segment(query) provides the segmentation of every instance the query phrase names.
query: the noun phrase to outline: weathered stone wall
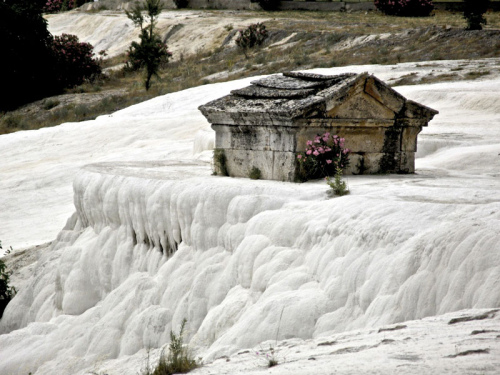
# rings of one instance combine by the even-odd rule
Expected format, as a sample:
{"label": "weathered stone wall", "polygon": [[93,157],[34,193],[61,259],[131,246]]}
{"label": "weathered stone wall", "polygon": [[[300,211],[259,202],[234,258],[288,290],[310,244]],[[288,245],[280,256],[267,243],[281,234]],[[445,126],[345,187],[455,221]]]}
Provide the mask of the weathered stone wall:
{"label": "weathered stone wall", "polygon": [[295,176],[296,140],[297,128],[291,127],[269,125],[251,126],[241,126],[212,124],[212,128],[216,131],[216,139],[215,148],[224,150],[227,160],[227,168],[230,176],[237,177],[248,177],[253,167],[258,168],[261,172],[261,178],[269,180],[292,181]]}

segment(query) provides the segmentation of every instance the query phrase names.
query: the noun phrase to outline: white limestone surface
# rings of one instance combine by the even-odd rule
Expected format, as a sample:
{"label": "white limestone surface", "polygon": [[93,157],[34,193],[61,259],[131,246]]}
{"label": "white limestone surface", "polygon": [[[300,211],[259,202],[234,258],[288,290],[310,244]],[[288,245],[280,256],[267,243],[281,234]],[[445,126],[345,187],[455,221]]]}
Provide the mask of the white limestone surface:
{"label": "white limestone surface", "polygon": [[[254,17],[242,16],[233,11],[218,11],[216,15],[206,11],[186,10],[175,10],[173,11],[164,11],[159,15],[156,26],[157,33],[164,39],[168,36],[166,42],[169,49],[173,54],[173,60],[179,60],[182,55],[186,56],[205,51],[209,51],[220,47],[230,32],[223,27],[230,25],[236,29],[246,27],[253,23],[268,21],[268,17]],[[134,27],[133,22],[128,19],[124,11],[102,11],[94,14],[83,12],[79,10],[74,11],[57,14],[49,14],[44,16],[48,21],[48,30],[54,35],[59,35],[63,33],[78,35],[80,41],[92,44],[96,53],[102,50],[106,50],[109,58],[126,52],[132,42],[139,39],[139,29]]]}
{"label": "white limestone surface", "polygon": [[[112,374],[137,374],[144,366],[147,348],[153,348],[151,358],[156,360],[172,329],[177,330],[183,318],[188,318],[187,340],[207,363],[223,355],[233,355],[228,362],[218,360],[199,373],[259,372],[263,368],[244,361],[238,366],[238,352],[277,340],[295,354],[285,354],[292,362],[270,371],[278,373],[327,373],[330,365],[317,361],[296,357],[298,349],[313,356],[321,337],[337,340],[344,331],[349,340],[330,351],[382,343],[369,335],[378,327],[468,309],[486,309],[455,314],[482,314],[500,306],[500,128],[499,77],[490,80],[403,87],[397,88],[404,95],[441,111],[420,138],[421,157],[417,159],[417,175],[355,176],[347,178],[352,195],[328,200],[324,181],[297,184],[211,176],[207,150],[212,136],[196,106],[246,84],[249,80],[205,86],[166,96],[87,122],[0,137],[0,147],[8,151],[2,190],[16,199],[21,212],[13,211],[17,223],[6,226],[8,237],[43,242],[43,233],[32,230],[38,223],[52,231],[60,224],[50,213],[70,214],[69,193],[63,187],[73,179],[75,212],[48,252],[43,253],[27,286],[11,301],[0,324],[0,374],[84,374],[91,371]],[[408,337],[422,337],[400,357],[378,363],[362,348],[360,358],[371,361],[377,373],[431,373],[445,356],[466,351],[459,348],[449,353],[455,342],[471,342],[471,349],[489,349],[455,361],[440,373],[467,373],[496,373],[500,349],[493,333],[485,340],[466,341],[469,334],[461,325],[445,326],[446,317],[406,324],[414,331]],[[370,71],[388,78],[416,66],[405,63],[394,67],[349,67],[350,71]],[[355,356],[338,356],[344,370],[358,373],[367,367],[354,365]],[[394,357],[405,348],[404,337],[391,338],[397,349],[387,352],[378,344],[377,351]],[[485,330],[500,330],[494,312],[484,323]],[[45,202],[45,207],[22,192],[39,193]],[[28,156],[33,160],[22,172],[16,170]],[[446,328],[446,339],[436,331],[439,324]],[[447,350],[432,355],[441,341]],[[40,206],[33,218],[26,208]],[[62,189],[58,197],[51,193],[56,186]],[[325,71],[330,74],[346,70],[337,68]],[[0,216],[2,231],[8,217]],[[80,169],[88,161],[100,163]],[[1,193],[2,205],[10,201]],[[28,184],[15,183],[23,177]]]}

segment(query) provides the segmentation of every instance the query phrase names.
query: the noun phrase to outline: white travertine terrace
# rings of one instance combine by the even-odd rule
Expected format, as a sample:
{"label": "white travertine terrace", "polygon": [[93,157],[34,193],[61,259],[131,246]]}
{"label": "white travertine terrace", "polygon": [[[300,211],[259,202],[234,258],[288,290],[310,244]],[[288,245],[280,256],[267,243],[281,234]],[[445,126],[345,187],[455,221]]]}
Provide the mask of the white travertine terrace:
{"label": "white travertine terrace", "polygon": [[[42,252],[30,279],[8,307],[0,324],[0,374],[84,374],[92,371],[110,374],[138,373],[144,365],[147,347],[153,348],[151,358],[158,358],[161,346],[168,342],[170,329],[177,330],[183,317],[189,319],[187,340],[207,362],[224,355],[234,355],[230,362],[216,361],[198,373],[255,373],[262,370],[258,361],[239,361],[237,353],[277,337],[284,348],[296,343],[307,356],[329,354],[330,366],[320,360],[297,362],[295,373],[306,366],[309,373],[325,374],[332,367],[360,373],[363,361],[390,373],[396,371],[403,374],[431,373],[433,368],[456,373],[495,374],[500,356],[500,345],[494,333],[470,337],[471,329],[500,330],[498,316],[465,325],[447,325],[447,320],[464,315],[481,315],[500,307],[500,174],[500,128],[499,77],[483,81],[446,83],[396,88],[404,96],[437,109],[441,113],[421,135],[414,176],[356,176],[347,178],[352,195],[327,200],[326,185],[321,181],[301,184],[212,177],[209,163],[213,134],[196,108],[206,101],[248,84],[248,80],[205,86],[165,96],[89,122],[0,137],[0,146],[6,156],[1,167],[0,203],[4,207],[14,200],[20,209],[0,213],[2,239],[6,245],[45,239],[41,231],[55,232],[61,223],[50,216],[51,210],[67,217],[76,210],[49,250]],[[392,67],[349,67],[349,71],[370,71],[385,80],[415,66],[408,63]],[[380,327],[426,317],[430,319],[407,323],[408,331],[374,336]],[[406,357],[391,349],[383,352],[382,339],[393,339]],[[453,358],[445,356],[476,349],[489,349],[481,354]],[[70,207],[71,194],[63,188],[73,180],[74,208]],[[362,347],[355,358],[344,348]],[[368,353],[377,353],[385,359],[380,364]],[[294,369],[292,362],[271,371]],[[323,352],[322,342],[338,340]],[[34,222],[40,223],[39,232],[29,233]],[[38,205],[39,217],[28,208]],[[339,68],[322,72],[339,75]],[[196,146],[197,154],[191,154],[196,132]],[[290,361],[299,355],[293,346]],[[436,342],[443,342],[444,349],[438,351]],[[378,343],[375,352],[364,350]]]}

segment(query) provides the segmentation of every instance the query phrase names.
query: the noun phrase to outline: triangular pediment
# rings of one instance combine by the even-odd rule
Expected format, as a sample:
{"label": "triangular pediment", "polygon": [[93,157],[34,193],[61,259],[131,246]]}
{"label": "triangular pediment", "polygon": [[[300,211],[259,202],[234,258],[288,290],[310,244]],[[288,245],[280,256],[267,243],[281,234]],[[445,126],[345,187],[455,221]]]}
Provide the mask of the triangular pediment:
{"label": "triangular pediment", "polygon": [[347,98],[340,104],[334,107],[329,111],[327,112],[326,116],[330,118],[347,119],[395,119],[395,113],[386,106],[364,92],[361,92]]}

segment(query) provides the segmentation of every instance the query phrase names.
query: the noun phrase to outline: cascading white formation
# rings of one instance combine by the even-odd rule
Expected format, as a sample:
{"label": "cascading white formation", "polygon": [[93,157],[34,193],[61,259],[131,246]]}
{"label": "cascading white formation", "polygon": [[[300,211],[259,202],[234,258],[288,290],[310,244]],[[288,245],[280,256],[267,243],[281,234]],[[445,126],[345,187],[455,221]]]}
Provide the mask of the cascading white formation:
{"label": "cascading white formation", "polygon": [[76,212],[46,255],[39,262],[30,283],[9,305],[0,326],[5,335],[0,336],[0,374],[83,374],[106,360],[143,361],[145,347],[158,348],[168,342],[170,329],[177,330],[183,318],[188,318],[188,340],[207,360],[275,337],[279,326],[279,339],[294,337],[307,338],[350,329],[376,326],[473,307],[498,307],[500,299],[500,265],[499,258],[500,188],[495,176],[468,173],[495,145],[483,145],[467,153],[459,173],[438,169],[458,157],[453,148],[427,161],[428,168],[421,176],[378,176],[349,179],[353,195],[328,200],[322,183],[294,184],[210,176],[209,167],[194,162],[98,164],[84,168],[74,182]]}
{"label": "cascading white formation", "polygon": [[[371,193],[324,201],[324,187],[226,179],[208,176],[208,168],[197,167],[203,176],[181,180],[153,179],[102,173],[95,167],[83,172],[74,183],[77,212],[60,235],[49,258],[40,262],[31,285],[13,300],[2,323],[4,329],[20,328],[33,321],[10,338],[8,353],[0,365],[3,373],[25,373],[37,369],[41,374],[53,371],[70,374],[105,359],[134,354],[144,347],[159,347],[168,341],[169,331],[187,317],[193,345],[207,346],[213,355],[252,345],[275,336],[281,311],[280,338],[298,337],[307,338],[327,332],[392,323],[472,307],[498,306],[500,291],[495,287],[499,273],[496,251],[500,245],[496,225],[500,219],[500,204],[481,202],[422,202],[417,195],[425,188],[429,197],[439,193],[440,187],[425,186],[425,180],[400,178],[391,181],[391,186],[408,185],[388,199]],[[24,353],[21,367],[16,353]],[[171,257],[166,254],[177,248]]]}

